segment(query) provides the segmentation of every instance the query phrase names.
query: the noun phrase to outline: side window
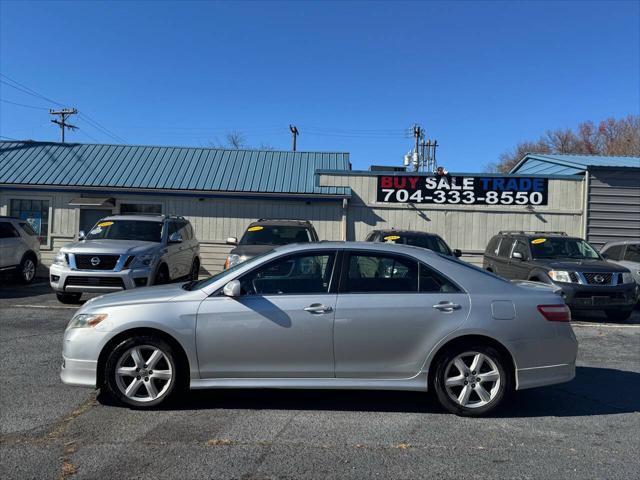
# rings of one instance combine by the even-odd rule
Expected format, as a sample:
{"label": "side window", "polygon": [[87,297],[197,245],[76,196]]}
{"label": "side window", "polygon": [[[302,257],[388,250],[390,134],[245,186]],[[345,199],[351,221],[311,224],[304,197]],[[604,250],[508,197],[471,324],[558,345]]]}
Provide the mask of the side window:
{"label": "side window", "polygon": [[7,222],[0,222],[0,238],[10,238],[17,237],[20,235],[19,234],[15,229],[11,223]]}
{"label": "side window", "polygon": [[611,260],[620,260],[622,257],[623,252],[624,248],[624,245],[615,245],[608,249],[605,252]]}
{"label": "side window", "polygon": [[423,264],[420,264],[419,291],[425,293],[459,293],[460,289],[442,275],[431,268]]}
{"label": "side window", "polygon": [[495,237],[491,238],[486,248],[486,254],[491,255],[496,255],[499,242],[500,242],[500,237],[498,236],[493,236]]}
{"label": "side window", "polygon": [[513,254],[517,252],[521,254],[524,260],[528,260],[530,256],[529,255],[528,247],[524,242],[517,240],[513,252]]}
{"label": "side window", "polygon": [[191,237],[191,233],[188,222],[180,221],[178,222],[177,223],[178,231],[182,237],[184,241],[186,241],[191,240],[192,236]]}
{"label": "side window", "polygon": [[624,255],[624,260],[635,262],[639,262],[640,264],[640,244],[630,244],[628,245],[627,246],[626,251]]}
{"label": "side window", "polygon": [[512,239],[508,237],[502,237],[502,239],[498,248],[498,256],[507,258],[508,257],[510,253],[511,247],[513,243]]}
{"label": "side window", "polygon": [[295,255],[275,260],[260,268],[246,275],[240,279],[243,294],[250,295],[314,294],[328,292],[335,257],[335,253],[316,253],[312,255]]}
{"label": "side window", "polygon": [[173,234],[178,231],[179,228],[177,223],[173,221],[169,221],[171,222],[168,222],[168,238]]}
{"label": "side window", "polygon": [[35,232],[28,223],[24,222],[20,222],[19,224],[22,229],[30,236],[36,236],[36,234]]}
{"label": "side window", "polygon": [[418,262],[394,256],[371,254],[354,254],[350,255],[345,284],[343,291],[355,293],[374,292],[418,292]]}

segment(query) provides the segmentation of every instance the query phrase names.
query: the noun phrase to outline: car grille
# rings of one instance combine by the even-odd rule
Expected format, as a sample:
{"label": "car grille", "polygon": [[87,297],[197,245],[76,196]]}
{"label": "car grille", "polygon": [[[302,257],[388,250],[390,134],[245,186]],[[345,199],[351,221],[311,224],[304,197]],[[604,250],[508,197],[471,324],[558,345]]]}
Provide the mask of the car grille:
{"label": "car grille", "polygon": [[124,288],[124,284],[122,279],[118,277],[90,277],[72,276],[68,276],[66,282],[66,286],[94,286],[109,287]]}
{"label": "car grille", "polygon": [[611,285],[613,273],[608,273],[602,272],[604,273],[595,272],[597,273],[583,273],[583,275],[589,285]]}
{"label": "car grille", "polygon": [[[76,268],[83,270],[113,270],[119,258],[119,255],[81,255],[75,254]],[[97,263],[95,259],[99,259]]]}

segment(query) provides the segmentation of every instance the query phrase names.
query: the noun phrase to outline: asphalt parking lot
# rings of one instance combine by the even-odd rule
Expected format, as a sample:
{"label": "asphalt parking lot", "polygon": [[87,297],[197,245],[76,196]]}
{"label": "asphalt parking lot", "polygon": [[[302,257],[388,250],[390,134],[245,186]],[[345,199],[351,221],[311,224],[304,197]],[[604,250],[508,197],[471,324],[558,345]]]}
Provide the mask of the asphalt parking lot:
{"label": "asphalt parking lot", "polygon": [[235,478],[239,479],[358,478],[558,478],[567,479],[638,478],[640,464],[640,310],[626,324],[603,324],[597,315],[579,319],[574,328],[580,342],[577,378],[569,384],[518,392],[509,405],[492,418],[466,419],[443,413],[428,394],[395,392],[230,390],[191,392],[169,409],[146,412],[115,406],[92,390],[65,386],[58,378],[62,332],[75,309],[58,304],[48,286],[41,282],[29,287],[16,287],[6,283],[0,285],[0,359],[3,376],[0,386],[0,475],[3,479],[86,478]]}

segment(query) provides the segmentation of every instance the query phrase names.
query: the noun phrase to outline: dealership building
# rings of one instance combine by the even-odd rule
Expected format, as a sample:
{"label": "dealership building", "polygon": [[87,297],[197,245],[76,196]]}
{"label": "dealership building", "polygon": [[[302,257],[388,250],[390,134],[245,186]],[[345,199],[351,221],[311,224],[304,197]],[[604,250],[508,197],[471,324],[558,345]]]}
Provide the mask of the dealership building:
{"label": "dealership building", "polygon": [[211,274],[221,269],[230,248],[225,242],[226,237],[241,237],[249,223],[261,218],[310,219],[322,240],[362,240],[371,229],[409,229],[439,233],[452,248],[462,249],[464,259],[478,264],[489,238],[500,230],[564,231],[587,239],[597,246],[612,240],[640,238],[640,157],[608,157],[565,155],[526,155],[510,174],[452,173],[450,178],[400,171],[393,167],[363,171],[352,170],[348,153],[239,150],[211,148],[23,142],[0,142],[0,214],[26,218],[40,236],[43,261],[47,265],[61,246],[77,238],[79,230],[89,230],[98,219],[114,213],[158,213],[182,215],[191,221],[201,246],[203,268]]}

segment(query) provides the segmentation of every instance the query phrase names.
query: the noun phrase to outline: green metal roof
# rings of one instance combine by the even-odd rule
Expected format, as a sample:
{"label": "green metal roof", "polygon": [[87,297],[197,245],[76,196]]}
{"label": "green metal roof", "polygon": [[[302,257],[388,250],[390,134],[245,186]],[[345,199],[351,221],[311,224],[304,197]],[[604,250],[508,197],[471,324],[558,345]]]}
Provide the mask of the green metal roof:
{"label": "green metal roof", "polygon": [[526,154],[522,160],[511,169],[510,173],[525,174],[538,174],[571,175],[581,174],[590,168],[640,168],[640,157],[626,156],[609,156],[569,154]]}
{"label": "green metal roof", "polygon": [[19,142],[1,141],[0,146],[0,185],[64,187],[100,187],[108,189],[141,189],[171,191],[220,192],[350,196],[350,189],[343,187],[323,187],[316,185],[315,172],[320,169],[350,170],[349,153],[302,152],[155,146],[146,146],[36,142],[29,141]]}

